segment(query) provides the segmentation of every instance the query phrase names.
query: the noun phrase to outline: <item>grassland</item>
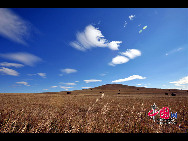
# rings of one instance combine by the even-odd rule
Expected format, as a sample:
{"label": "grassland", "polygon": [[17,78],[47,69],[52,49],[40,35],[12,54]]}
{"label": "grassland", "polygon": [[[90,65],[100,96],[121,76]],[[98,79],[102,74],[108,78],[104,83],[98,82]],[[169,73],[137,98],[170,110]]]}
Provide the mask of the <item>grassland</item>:
{"label": "grassland", "polygon": [[[186,133],[188,130],[188,96],[174,96],[176,97],[161,95],[119,95],[115,94],[110,95],[104,94],[72,94],[68,95],[62,94],[31,94],[0,94],[0,133]],[[160,108],[165,107],[165,106],[170,108],[170,112],[177,113],[177,124],[173,124],[161,125],[154,122],[152,118],[147,115],[154,103]],[[157,114],[156,118],[160,116]]]}

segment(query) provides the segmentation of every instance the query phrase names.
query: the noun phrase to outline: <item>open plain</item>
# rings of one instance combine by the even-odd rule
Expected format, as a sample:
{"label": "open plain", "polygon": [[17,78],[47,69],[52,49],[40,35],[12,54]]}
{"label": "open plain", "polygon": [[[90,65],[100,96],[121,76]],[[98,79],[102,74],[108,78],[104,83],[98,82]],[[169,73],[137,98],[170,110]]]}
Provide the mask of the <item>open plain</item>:
{"label": "open plain", "polygon": [[[112,90],[103,89],[97,90],[94,89],[74,91],[69,94],[65,92],[50,93],[0,93],[0,132],[3,133],[186,133],[188,130],[188,94],[185,92],[175,96],[167,95],[163,93],[155,94],[133,93],[121,93],[121,89],[119,94]],[[152,118],[148,116],[148,112],[151,111],[151,106],[155,103],[160,110],[163,107],[169,107],[171,113],[177,112],[177,124],[159,124],[154,122]],[[159,119],[159,114],[155,116]],[[119,92],[119,88],[115,91]]]}

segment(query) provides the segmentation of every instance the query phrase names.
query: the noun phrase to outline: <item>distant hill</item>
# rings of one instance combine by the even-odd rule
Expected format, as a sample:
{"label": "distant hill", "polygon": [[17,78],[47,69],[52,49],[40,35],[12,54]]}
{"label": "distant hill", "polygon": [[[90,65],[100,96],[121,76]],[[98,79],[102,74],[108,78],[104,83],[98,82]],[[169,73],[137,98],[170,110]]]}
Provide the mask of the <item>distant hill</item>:
{"label": "distant hill", "polygon": [[[169,89],[152,88],[148,88],[142,87],[131,86],[119,84],[107,84],[105,85],[104,85],[92,88],[87,89],[77,90],[71,91],[71,94],[96,94],[105,92],[103,93],[108,94],[155,94],[172,95],[170,94],[174,93],[182,95],[180,94],[188,94],[188,90]],[[61,91],[61,93],[65,93],[68,91]]]}

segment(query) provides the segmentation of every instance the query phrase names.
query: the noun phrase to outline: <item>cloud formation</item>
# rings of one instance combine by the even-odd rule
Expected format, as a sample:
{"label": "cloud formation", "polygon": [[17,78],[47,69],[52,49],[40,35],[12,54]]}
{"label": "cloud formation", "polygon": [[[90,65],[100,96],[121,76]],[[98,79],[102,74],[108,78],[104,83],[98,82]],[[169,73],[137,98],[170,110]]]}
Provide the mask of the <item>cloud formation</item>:
{"label": "cloud formation", "polygon": [[114,57],[110,63],[108,64],[111,66],[115,66],[116,65],[125,63],[129,61],[130,60],[126,57],[118,55],[119,56]]}
{"label": "cloud formation", "polygon": [[91,79],[89,80],[83,80],[87,83],[96,82],[101,82],[102,80]]}
{"label": "cloud formation", "polygon": [[22,81],[20,82],[16,82],[17,84],[21,84],[27,86],[31,86],[27,84],[29,83]]}
{"label": "cloud formation", "polygon": [[188,84],[188,76],[186,76],[182,78],[177,81],[169,82],[170,83],[174,83],[175,86],[185,86],[182,84]]}
{"label": "cloud formation", "polygon": [[26,45],[25,38],[26,37],[29,35],[29,28],[28,23],[9,9],[4,8],[0,8],[0,35],[11,40],[16,42],[19,43]]}
{"label": "cloud formation", "polygon": [[184,48],[180,47],[176,49],[170,51],[165,54],[167,56],[174,53],[175,53],[180,51]]}
{"label": "cloud formation", "polygon": [[1,64],[0,62],[0,66],[10,67],[14,67],[19,68],[25,66],[22,64],[14,63],[2,62]]}
{"label": "cloud formation", "polygon": [[64,83],[62,84],[69,85],[77,85],[74,83]]}
{"label": "cloud formation", "polygon": [[75,69],[65,68],[67,69],[61,69],[61,72],[66,73],[68,74],[77,72],[77,70]]}
{"label": "cloud formation", "polygon": [[130,58],[131,59],[133,59],[139,56],[141,56],[141,51],[140,51],[136,49],[127,49],[127,51],[125,52],[121,52],[121,55],[124,55]]}
{"label": "cloud formation", "polygon": [[146,77],[143,77],[139,75],[133,75],[131,76],[127,77],[129,78],[120,79],[112,81],[112,83],[115,83],[128,81],[136,79],[146,79]]}
{"label": "cloud formation", "polygon": [[114,41],[110,42],[104,38],[104,37],[99,29],[94,27],[95,26],[89,25],[88,25],[83,32],[78,32],[76,35],[76,39],[78,40],[71,42],[70,41],[70,45],[76,49],[82,51],[87,51],[85,50],[90,49],[94,47],[107,47],[112,50],[118,50],[119,44],[123,42],[121,41]]}
{"label": "cloud formation", "polygon": [[37,63],[41,61],[42,61],[42,59],[32,54],[24,52],[19,52],[15,53],[10,53],[0,54],[0,57],[10,60],[11,60],[23,63],[24,64],[29,66],[33,66]]}
{"label": "cloud formation", "polygon": [[0,69],[0,73],[4,74],[2,75],[7,75],[18,76],[20,74],[18,72],[12,69],[10,69],[5,67],[1,67]]}
{"label": "cloud formation", "polygon": [[133,20],[135,17],[135,15],[130,15],[129,18],[131,20]]}
{"label": "cloud formation", "polygon": [[111,66],[115,66],[119,64],[127,63],[129,60],[129,59],[133,59],[139,56],[141,56],[141,51],[137,49],[127,49],[127,51],[125,52],[120,52],[121,55],[118,55],[112,59],[112,61],[108,64]]}
{"label": "cloud formation", "polygon": [[43,78],[46,78],[46,73],[36,73]]}
{"label": "cloud formation", "polygon": [[60,88],[62,88],[66,90],[71,89],[69,88],[74,88],[72,87],[60,86]]}
{"label": "cloud formation", "polygon": [[127,24],[128,24],[125,20],[124,25],[125,28]]}

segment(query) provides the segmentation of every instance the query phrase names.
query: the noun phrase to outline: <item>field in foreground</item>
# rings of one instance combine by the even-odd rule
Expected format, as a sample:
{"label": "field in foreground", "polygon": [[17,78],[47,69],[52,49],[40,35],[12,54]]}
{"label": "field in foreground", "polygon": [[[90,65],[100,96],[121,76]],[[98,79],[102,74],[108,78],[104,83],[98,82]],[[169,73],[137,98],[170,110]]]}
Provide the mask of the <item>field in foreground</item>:
{"label": "field in foreground", "polygon": [[[0,132],[3,133],[141,133],[186,133],[188,130],[188,96],[174,96],[176,97],[161,95],[157,96],[149,95],[117,95],[97,94],[80,94],[76,95],[54,94],[0,94]],[[169,107],[171,113],[177,112],[177,124],[173,124],[161,125],[154,122],[152,118],[148,116],[148,112],[151,110],[151,106],[155,103],[160,110],[163,107]],[[159,119],[159,114],[155,116]]]}

